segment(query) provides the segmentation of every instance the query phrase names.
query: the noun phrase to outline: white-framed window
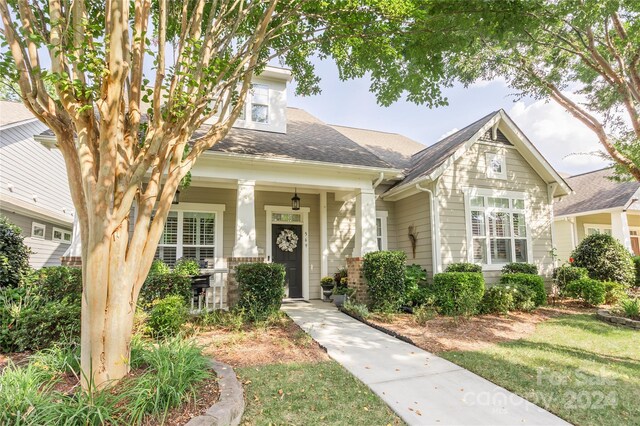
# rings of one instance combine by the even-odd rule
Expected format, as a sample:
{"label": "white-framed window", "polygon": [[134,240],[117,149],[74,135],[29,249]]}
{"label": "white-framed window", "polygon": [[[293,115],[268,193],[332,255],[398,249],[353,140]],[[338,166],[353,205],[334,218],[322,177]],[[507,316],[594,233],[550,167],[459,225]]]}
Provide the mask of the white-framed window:
{"label": "white-framed window", "polygon": [[531,262],[531,239],[528,224],[525,195],[521,193],[477,189],[466,192],[467,240],[470,247],[468,261],[487,266],[486,270],[491,269],[491,265],[501,265],[512,262]]}
{"label": "white-framed window", "polygon": [[41,239],[45,239],[46,227],[46,225],[40,223],[34,222],[32,222],[31,237],[34,238]]}
{"label": "white-framed window", "polygon": [[209,268],[217,268],[222,267],[223,258],[222,243],[222,226],[224,205],[214,205],[190,203],[180,203],[172,208],[168,215],[162,235],[156,253],[154,257],[162,260],[170,266],[174,266],[177,260],[184,257],[194,259]]}
{"label": "white-framed window", "polygon": [[262,84],[253,84],[251,92],[251,119],[253,122],[264,123],[269,123],[269,86]]}
{"label": "white-framed window", "polygon": [[388,240],[387,225],[388,211],[376,211],[376,238],[378,250],[382,251],[388,249]]}
{"label": "white-framed window", "polygon": [[52,230],[52,240],[57,242],[70,243],[71,243],[72,236],[72,232],[68,230],[60,229],[62,228],[53,227]]}
{"label": "white-framed window", "polygon": [[486,175],[490,178],[503,179],[507,179],[506,162],[505,155],[501,154],[493,153],[486,153]]}
{"label": "white-framed window", "polygon": [[598,224],[584,224],[585,231],[585,235],[588,236],[596,234],[603,234],[612,235],[612,228],[610,225]]}

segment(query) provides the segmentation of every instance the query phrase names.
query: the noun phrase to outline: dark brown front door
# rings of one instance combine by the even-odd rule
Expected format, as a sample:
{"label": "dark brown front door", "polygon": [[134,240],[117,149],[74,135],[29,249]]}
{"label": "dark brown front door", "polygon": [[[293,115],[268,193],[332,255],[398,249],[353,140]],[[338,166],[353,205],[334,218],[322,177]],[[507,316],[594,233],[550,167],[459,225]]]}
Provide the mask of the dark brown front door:
{"label": "dark brown front door", "polygon": [[[302,246],[303,242],[301,225],[294,225],[272,224],[272,247],[273,261],[284,265],[286,270],[285,283],[288,290],[288,297],[293,298],[302,298]],[[289,235],[296,235],[298,240],[294,243],[291,238],[283,238]],[[281,244],[278,243],[278,237],[282,236],[281,240]]]}

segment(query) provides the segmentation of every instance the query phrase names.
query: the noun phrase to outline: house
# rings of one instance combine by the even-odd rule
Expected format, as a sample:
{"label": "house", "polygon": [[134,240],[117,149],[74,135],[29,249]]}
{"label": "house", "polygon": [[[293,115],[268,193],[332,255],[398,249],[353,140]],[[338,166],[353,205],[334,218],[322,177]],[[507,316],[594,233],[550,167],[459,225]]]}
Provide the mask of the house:
{"label": "house", "polygon": [[65,163],[60,152],[54,149],[49,149],[35,141],[33,137],[48,129],[21,103],[4,101],[0,101],[0,213],[22,229],[26,244],[31,248],[30,264],[34,269],[46,266],[60,265],[60,258],[68,248],[72,239],[72,228],[74,209],[67,183]]}
{"label": "house", "polygon": [[640,255],[640,205],[638,201],[640,197],[640,182],[617,182],[611,179],[613,172],[611,167],[566,178],[568,183],[575,193],[569,197],[563,197],[554,206],[555,221],[553,226],[558,258],[562,261],[567,261],[573,250],[586,236],[596,233],[605,233],[613,236],[619,240],[628,250],[636,255]]}
{"label": "house", "polygon": [[[502,110],[493,112],[427,148],[401,135],[325,124],[305,111],[287,106],[286,87],[291,78],[289,71],[271,67],[256,78],[243,115],[225,139],[201,156],[192,171],[191,186],[182,190],[169,216],[156,256],[171,264],[181,257],[193,257],[205,264],[212,273],[222,275],[239,263],[254,261],[280,262],[287,266],[287,296],[313,300],[321,297],[320,279],[366,253],[380,249],[405,250],[409,261],[427,269],[430,276],[445,269],[452,262],[468,261],[482,264],[488,282],[495,282],[503,265],[512,261],[537,263],[542,274],[549,277],[553,267],[552,246],[553,199],[568,194],[571,189]],[[50,144],[52,136],[45,132],[36,139]],[[196,138],[206,131],[206,126],[193,136]]]}

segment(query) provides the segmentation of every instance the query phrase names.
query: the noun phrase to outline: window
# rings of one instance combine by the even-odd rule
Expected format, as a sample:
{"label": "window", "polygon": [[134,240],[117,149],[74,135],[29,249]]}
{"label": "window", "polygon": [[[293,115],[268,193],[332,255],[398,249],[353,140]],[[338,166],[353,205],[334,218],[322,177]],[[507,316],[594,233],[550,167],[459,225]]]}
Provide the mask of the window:
{"label": "window", "polygon": [[45,238],[46,226],[43,224],[32,222],[32,226],[31,235],[32,238],[44,239]]}
{"label": "window", "polygon": [[490,153],[486,153],[486,173],[487,177],[501,179],[507,179],[505,156],[500,154]]}
{"label": "window", "polygon": [[300,214],[294,213],[272,213],[272,223],[285,223],[302,222],[302,218]]}
{"label": "window", "polygon": [[376,238],[378,250],[382,251],[388,249],[387,231],[387,222],[388,212],[384,211],[377,211],[376,214]]}
{"label": "window", "polygon": [[268,123],[269,119],[269,86],[258,84],[254,84],[252,87],[251,118],[252,121],[260,123]]}
{"label": "window", "polygon": [[470,253],[469,260],[483,265],[502,264],[513,262],[528,262],[530,258],[529,248],[530,238],[528,233],[524,199],[522,194],[495,195],[490,191],[479,192],[468,197],[469,212],[468,217],[470,238],[469,239]]}
{"label": "window", "polygon": [[607,225],[593,224],[585,224],[585,234],[588,236],[596,234],[603,234],[612,235],[612,233],[611,226]]}
{"label": "window", "polygon": [[59,228],[53,227],[52,234],[52,240],[54,241],[67,243],[71,243],[72,236],[72,232],[67,230],[64,230]]}
{"label": "window", "polygon": [[178,259],[183,258],[194,259],[205,265],[212,268],[220,261],[222,256],[221,237],[222,228],[221,228],[222,212],[207,212],[188,210],[178,210],[170,212],[165,223],[165,227],[156,252],[155,257],[162,260],[170,266],[173,267]]}

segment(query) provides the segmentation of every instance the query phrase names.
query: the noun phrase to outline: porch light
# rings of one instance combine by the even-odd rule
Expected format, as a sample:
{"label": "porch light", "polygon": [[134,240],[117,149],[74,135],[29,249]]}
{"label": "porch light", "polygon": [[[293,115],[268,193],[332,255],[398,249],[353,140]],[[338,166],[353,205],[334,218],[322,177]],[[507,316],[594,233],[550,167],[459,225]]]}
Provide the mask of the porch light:
{"label": "porch light", "polygon": [[179,200],[180,190],[176,190],[176,191],[173,198],[172,203],[172,204],[176,205],[179,204]]}
{"label": "porch light", "polygon": [[300,210],[300,196],[299,198],[297,194],[297,190],[296,188],[294,195],[291,199],[292,205],[292,210],[296,211]]}

